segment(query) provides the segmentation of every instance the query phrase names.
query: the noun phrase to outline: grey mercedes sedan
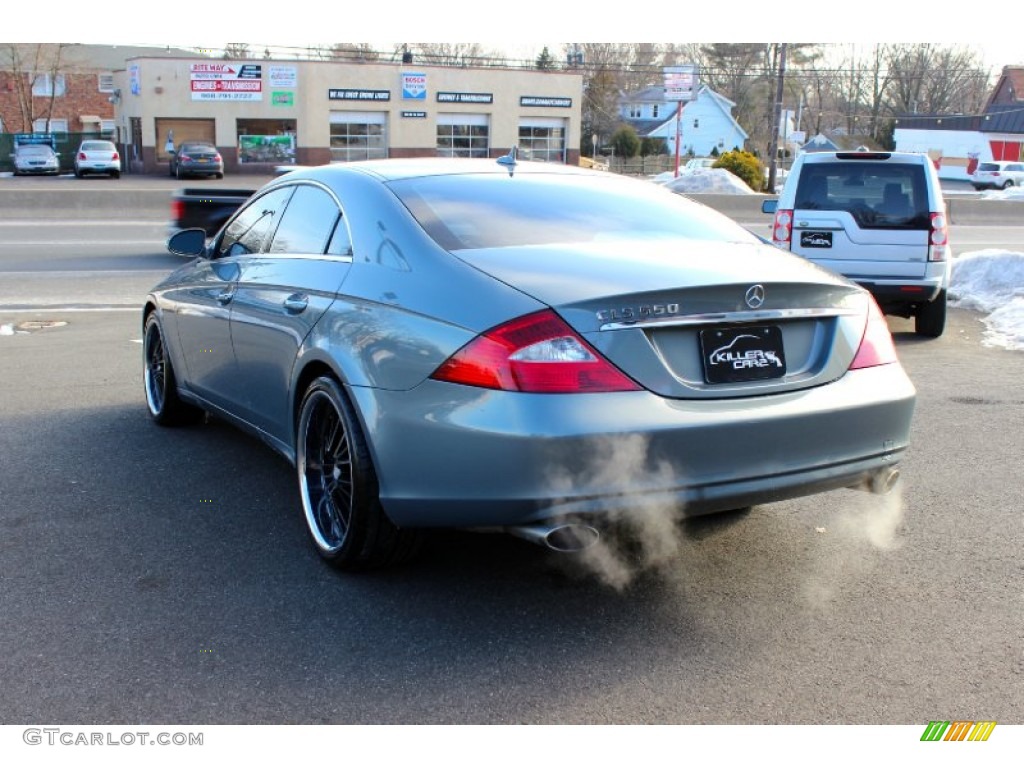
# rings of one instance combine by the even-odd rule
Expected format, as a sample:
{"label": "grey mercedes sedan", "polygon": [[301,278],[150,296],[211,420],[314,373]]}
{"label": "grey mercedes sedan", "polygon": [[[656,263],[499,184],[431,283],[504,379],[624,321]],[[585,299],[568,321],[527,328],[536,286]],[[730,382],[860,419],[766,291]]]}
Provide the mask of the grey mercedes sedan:
{"label": "grey mercedes sedan", "polygon": [[765,243],[722,215],[651,183],[568,166],[517,162],[513,153],[500,160],[382,160],[296,170],[265,185],[208,241],[202,230],[184,230],[169,239],[170,251],[193,258],[151,290],[143,309],[145,394],[151,416],[161,425],[195,423],[208,411],[258,436],[295,466],[302,509],[318,553],[343,570],[396,564],[415,553],[425,528],[448,527],[499,529],[567,551],[585,547],[626,510],[683,516],[718,512],[856,485],[884,493],[895,482],[911,424],[916,391],[899,363],[886,322],[869,294],[853,283]]}

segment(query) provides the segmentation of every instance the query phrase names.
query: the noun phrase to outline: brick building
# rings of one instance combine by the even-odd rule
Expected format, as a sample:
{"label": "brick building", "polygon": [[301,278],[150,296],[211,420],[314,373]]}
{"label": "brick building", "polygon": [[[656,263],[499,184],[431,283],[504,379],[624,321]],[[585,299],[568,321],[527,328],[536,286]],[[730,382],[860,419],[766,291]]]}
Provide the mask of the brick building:
{"label": "brick building", "polygon": [[13,145],[12,135],[20,133],[53,133],[66,163],[70,163],[70,154],[83,136],[103,136],[122,143],[125,137],[119,135],[115,119],[115,103],[114,71],[124,70],[126,57],[144,53],[150,56],[181,55],[182,51],[126,46],[43,43],[0,43],[0,170],[8,169],[8,157]]}

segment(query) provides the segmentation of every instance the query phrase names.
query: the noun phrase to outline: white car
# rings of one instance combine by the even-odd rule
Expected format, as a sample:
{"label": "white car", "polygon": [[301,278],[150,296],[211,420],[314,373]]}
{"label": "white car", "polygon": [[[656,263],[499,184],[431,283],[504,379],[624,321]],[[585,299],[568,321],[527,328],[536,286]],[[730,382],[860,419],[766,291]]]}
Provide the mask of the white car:
{"label": "white car", "polygon": [[76,177],[80,178],[88,173],[106,174],[114,178],[119,178],[121,171],[121,163],[119,154],[113,142],[105,140],[85,140],[80,145],[75,157],[74,168]]}
{"label": "white car", "polygon": [[1024,163],[1020,162],[998,161],[981,162],[971,177],[972,186],[977,190],[990,189],[1000,189],[1004,190],[1010,187],[1024,185]]}
{"label": "white car", "polygon": [[778,200],[764,201],[762,211],[775,214],[772,238],[775,245],[842,275],[868,289],[886,314],[915,318],[915,333],[925,337],[939,337],[944,331],[952,255],[949,243],[945,206],[936,170],[926,153],[860,152],[804,152],[795,159]]}

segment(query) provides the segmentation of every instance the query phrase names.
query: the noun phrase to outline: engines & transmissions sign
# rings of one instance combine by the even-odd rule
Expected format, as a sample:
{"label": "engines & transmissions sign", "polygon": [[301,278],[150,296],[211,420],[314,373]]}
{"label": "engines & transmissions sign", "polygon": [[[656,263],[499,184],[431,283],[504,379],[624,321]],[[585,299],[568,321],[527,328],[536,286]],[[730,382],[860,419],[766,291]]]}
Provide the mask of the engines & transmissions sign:
{"label": "engines & transmissions sign", "polygon": [[262,64],[212,63],[192,63],[190,67],[190,85],[192,100],[262,101]]}

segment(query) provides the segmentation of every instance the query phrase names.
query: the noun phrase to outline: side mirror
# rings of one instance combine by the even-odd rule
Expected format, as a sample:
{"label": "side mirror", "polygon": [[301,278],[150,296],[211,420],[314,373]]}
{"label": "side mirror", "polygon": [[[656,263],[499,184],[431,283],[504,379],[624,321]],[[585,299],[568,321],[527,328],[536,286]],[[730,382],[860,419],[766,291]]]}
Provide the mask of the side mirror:
{"label": "side mirror", "polygon": [[761,207],[763,213],[768,214],[773,214],[777,211],[778,201],[776,198],[771,200],[764,200]]}
{"label": "side mirror", "polygon": [[197,227],[178,231],[168,239],[167,248],[172,254],[189,257],[202,257],[206,255],[206,231]]}

